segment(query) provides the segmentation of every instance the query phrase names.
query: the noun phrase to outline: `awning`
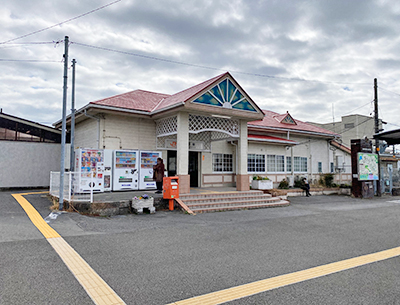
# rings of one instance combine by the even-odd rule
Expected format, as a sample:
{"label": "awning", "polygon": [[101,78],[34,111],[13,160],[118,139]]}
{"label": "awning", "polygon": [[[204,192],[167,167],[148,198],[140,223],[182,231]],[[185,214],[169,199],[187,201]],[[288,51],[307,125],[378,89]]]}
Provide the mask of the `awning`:
{"label": "awning", "polygon": [[256,135],[250,134],[248,135],[248,139],[249,141],[266,142],[275,144],[279,144],[293,146],[299,144],[298,142],[282,138],[272,136],[260,135]]}
{"label": "awning", "polygon": [[397,130],[393,130],[379,133],[374,135],[374,139],[382,140],[386,141],[388,145],[393,145],[400,144],[400,129],[395,129]]}

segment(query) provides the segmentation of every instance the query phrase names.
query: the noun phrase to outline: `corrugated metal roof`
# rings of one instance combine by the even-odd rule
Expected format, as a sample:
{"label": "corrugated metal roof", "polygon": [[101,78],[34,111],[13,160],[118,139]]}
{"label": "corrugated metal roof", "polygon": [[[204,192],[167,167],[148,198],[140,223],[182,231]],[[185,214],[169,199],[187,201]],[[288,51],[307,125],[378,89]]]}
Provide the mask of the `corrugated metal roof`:
{"label": "corrugated metal roof", "polygon": [[249,128],[250,127],[276,128],[297,131],[309,132],[335,136],[339,136],[339,135],[331,131],[309,124],[296,119],[295,120],[297,125],[281,123],[282,118],[288,114],[279,114],[275,112],[267,110],[263,110],[265,115],[262,121],[253,121],[248,123]]}

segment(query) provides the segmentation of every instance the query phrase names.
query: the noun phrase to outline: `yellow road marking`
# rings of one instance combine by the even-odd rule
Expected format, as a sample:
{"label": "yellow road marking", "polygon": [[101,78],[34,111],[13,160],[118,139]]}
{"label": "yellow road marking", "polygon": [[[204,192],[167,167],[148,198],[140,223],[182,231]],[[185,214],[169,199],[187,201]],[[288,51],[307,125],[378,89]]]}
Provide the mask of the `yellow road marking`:
{"label": "yellow road marking", "polygon": [[206,305],[211,305],[220,304],[242,298],[246,297],[289,285],[316,278],[365,265],[395,257],[400,256],[400,247],[395,248],[353,258],[316,267],[259,281],[234,287],[211,293],[172,303],[168,305],[193,305],[197,304]]}
{"label": "yellow road marking", "polygon": [[23,196],[24,195],[33,194],[31,193],[24,193],[22,194],[12,194],[12,195],[25,211],[28,216],[32,222],[39,230],[44,236],[47,239],[58,237],[60,237],[60,235],[46,223],[42,217],[37,211]]}
{"label": "yellow road marking", "polygon": [[25,211],[32,222],[36,226],[60,257],[91,298],[95,304],[103,305],[126,304],[103,279],[97,274],[75,250],[52,228],[48,225],[34,207],[23,197],[24,195],[48,193],[49,192],[36,192],[32,193],[27,193],[11,194]]}

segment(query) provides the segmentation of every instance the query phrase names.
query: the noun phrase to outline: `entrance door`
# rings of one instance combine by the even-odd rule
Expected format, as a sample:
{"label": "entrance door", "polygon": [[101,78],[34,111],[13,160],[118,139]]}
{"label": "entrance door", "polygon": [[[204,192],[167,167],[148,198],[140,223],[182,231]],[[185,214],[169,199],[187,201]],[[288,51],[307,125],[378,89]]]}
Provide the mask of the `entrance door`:
{"label": "entrance door", "polygon": [[188,172],[190,176],[190,187],[198,187],[199,185],[198,176],[199,172],[198,159],[198,152],[189,152],[189,167]]}
{"label": "entrance door", "polygon": [[167,154],[167,163],[168,175],[169,177],[176,176],[177,170],[177,151],[168,151]]}

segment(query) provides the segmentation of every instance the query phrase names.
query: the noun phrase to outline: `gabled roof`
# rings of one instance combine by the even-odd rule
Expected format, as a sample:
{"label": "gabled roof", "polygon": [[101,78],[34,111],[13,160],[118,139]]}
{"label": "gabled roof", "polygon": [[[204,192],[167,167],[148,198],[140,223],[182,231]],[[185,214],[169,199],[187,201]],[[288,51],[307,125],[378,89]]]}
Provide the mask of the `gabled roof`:
{"label": "gabled roof", "polygon": [[222,74],[201,83],[179,92],[175,94],[169,96],[163,99],[152,111],[156,112],[157,111],[164,109],[173,107],[173,106],[182,104],[215,82],[229,74],[228,72]]}
{"label": "gabled roof", "polygon": [[317,134],[323,136],[335,137],[339,137],[340,135],[328,130],[306,123],[296,119],[296,125],[283,123],[280,121],[288,115],[286,114],[279,114],[275,112],[267,110],[263,110],[265,115],[263,120],[250,122],[248,124],[249,127],[276,130],[288,131],[292,131],[302,133],[306,133]]}
{"label": "gabled roof", "polygon": [[296,121],[293,118],[289,113],[288,111],[287,113],[275,116],[275,119],[279,122],[283,124],[288,124],[297,125]]}
{"label": "gabled roof", "polygon": [[135,90],[130,92],[110,97],[93,102],[89,103],[93,105],[99,105],[127,109],[143,111],[150,113],[162,100],[170,96],[170,95],[141,90]]}

